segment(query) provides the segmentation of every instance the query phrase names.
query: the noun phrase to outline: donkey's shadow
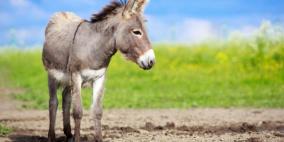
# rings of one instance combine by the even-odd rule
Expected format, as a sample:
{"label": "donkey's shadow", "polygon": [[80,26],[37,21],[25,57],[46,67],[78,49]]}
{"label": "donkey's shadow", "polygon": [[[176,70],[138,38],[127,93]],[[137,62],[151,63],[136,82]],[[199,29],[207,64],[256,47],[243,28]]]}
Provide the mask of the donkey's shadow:
{"label": "donkey's shadow", "polygon": [[[8,137],[10,138],[12,142],[48,142],[48,138],[43,136],[37,136],[21,135],[13,135]],[[56,141],[57,142],[65,142],[65,136],[61,136],[57,138]],[[88,139],[85,137],[81,137],[81,142],[88,142]]]}
{"label": "donkey's shadow", "polygon": [[[8,138],[10,138],[12,142],[48,142],[48,138],[47,137],[37,136],[21,135],[13,135]],[[57,138],[56,141],[57,142],[63,142],[65,141],[65,137],[62,136],[62,137]]]}

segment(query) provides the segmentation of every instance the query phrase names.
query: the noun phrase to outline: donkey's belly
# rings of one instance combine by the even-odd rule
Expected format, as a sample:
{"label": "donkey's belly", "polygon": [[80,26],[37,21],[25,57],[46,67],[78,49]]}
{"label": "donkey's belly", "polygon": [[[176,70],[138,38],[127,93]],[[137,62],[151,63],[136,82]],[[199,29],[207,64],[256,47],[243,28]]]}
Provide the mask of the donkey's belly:
{"label": "donkey's belly", "polygon": [[[106,68],[101,68],[103,69],[95,70],[89,69],[85,69],[79,72],[80,75],[82,80],[82,85],[92,82],[96,80],[104,75],[106,71]],[[70,85],[71,79],[71,74],[69,73],[64,72],[60,70],[52,69],[50,70],[48,70],[49,75],[50,75],[58,81],[56,82],[58,82],[65,85]]]}

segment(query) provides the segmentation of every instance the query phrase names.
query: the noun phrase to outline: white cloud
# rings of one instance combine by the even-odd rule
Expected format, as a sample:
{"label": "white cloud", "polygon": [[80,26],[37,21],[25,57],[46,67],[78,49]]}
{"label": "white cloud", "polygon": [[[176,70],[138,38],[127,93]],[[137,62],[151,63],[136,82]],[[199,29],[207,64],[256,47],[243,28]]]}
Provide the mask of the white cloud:
{"label": "white cloud", "polygon": [[30,1],[26,0],[10,0],[10,2],[11,6],[15,9],[15,13],[13,14],[15,14],[23,16],[31,16],[35,18],[36,19],[42,19],[47,17],[47,13],[44,11],[39,7]]}
{"label": "white cloud", "polygon": [[[235,38],[240,38],[244,39],[249,38],[254,38],[260,34],[258,33],[266,33],[266,38],[275,39],[279,39],[279,37],[284,35],[284,25],[280,25],[274,24],[269,20],[264,20],[254,24],[246,22],[242,22],[241,19],[237,23],[231,22],[221,22],[217,23],[209,20],[204,19],[190,18],[185,18],[179,21],[177,20],[167,21],[169,20],[160,19],[156,17],[148,15],[149,23],[148,23],[150,28],[149,32],[154,42],[167,42],[190,43],[197,43],[208,40],[225,40]],[[265,29],[265,32],[262,30]]]}
{"label": "white cloud", "polygon": [[176,39],[181,42],[198,42],[214,38],[216,38],[217,34],[217,32],[214,27],[213,23],[207,20],[190,18],[188,19],[187,19],[178,27],[177,32],[177,36],[180,38]]}
{"label": "white cloud", "polygon": [[227,35],[229,39],[238,37],[241,38],[248,38],[253,36],[256,35],[257,31],[258,33],[259,28],[258,26],[246,25],[243,26],[239,28],[233,29],[229,31],[225,34]]}
{"label": "white cloud", "polygon": [[202,19],[188,18],[180,22],[176,21],[177,22],[171,21],[165,21],[153,16],[148,16],[149,25],[150,29],[149,30],[150,34],[154,41],[163,42],[172,42],[193,43],[200,42],[202,41],[218,37],[218,32],[215,28],[215,25],[211,22],[207,20]]}
{"label": "white cloud", "polygon": [[31,4],[26,0],[10,0],[10,4],[15,7],[27,7]]}
{"label": "white cloud", "polygon": [[43,38],[42,40],[44,32],[43,29],[40,27],[32,27],[30,28],[24,28],[10,29],[6,34],[4,38],[6,38],[10,43],[11,44],[21,45],[36,44],[34,43],[40,44],[39,42],[43,40]]}
{"label": "white cloud", "polygon": [[283,40],[284,34],[284,25],[274,24],[269,20],[263,20],[260,24],[259,22],[259,26],[247,25],[244,26],[233,30],[228,33],[228,37],[226,37],[230,40],[243,39],[256,39],[260,37],[261,38],[269,39],[272,42]]}

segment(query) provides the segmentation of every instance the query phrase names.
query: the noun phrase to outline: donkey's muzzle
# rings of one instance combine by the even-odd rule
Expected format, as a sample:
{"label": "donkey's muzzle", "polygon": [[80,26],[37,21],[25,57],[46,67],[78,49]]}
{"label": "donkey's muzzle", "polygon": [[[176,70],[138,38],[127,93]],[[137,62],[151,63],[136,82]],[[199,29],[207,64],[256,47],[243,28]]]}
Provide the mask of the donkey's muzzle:
{"label": "donkey's muzzle", "polygon": [[145,69],[143,70],[148,70],[152,68],[155,64],[155,55],[153,49],[151,49],[149,50],[143,54],[143,55],[138,58],[137,62],[141,68]]}

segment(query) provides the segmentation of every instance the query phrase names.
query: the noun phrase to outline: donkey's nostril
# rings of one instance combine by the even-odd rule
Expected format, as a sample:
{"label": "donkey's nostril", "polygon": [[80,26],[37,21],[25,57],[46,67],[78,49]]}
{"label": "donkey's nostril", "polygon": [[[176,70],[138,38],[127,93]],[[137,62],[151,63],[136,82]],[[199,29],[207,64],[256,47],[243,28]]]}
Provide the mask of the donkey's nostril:
{"label": "donkey's nostril", "polygon": [[153,61],[151,59],[149,64],[150,64],[151,67],[153,65]]}
{"label": "donkey's nostril", "polygon": [[150,59],[149,64],[151,67],[155,64],[155,60],[151,60]]}

